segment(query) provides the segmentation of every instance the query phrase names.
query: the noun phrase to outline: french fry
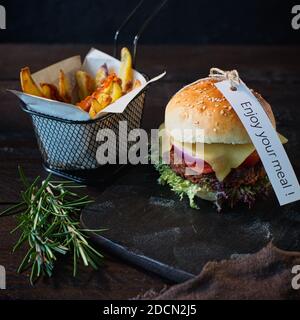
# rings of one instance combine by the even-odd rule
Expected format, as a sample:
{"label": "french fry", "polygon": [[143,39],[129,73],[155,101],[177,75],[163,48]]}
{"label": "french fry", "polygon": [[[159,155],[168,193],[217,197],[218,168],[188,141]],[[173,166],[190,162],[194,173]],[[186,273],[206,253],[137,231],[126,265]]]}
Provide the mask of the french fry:
{"label": "french fry", "polygon": [[135,89],[141,86],[141,81],[136,79],[134,82],[132,90],[133,89]]}
{"label": "french fry", "polygon": [[30,94],[35,96],[44,97],[43,93],[42,92],[38,86],[36,84],[32,78],[31,75],[30,69],[27,67],[23,68],[22,67],[20,74],[20,79],[22,90],[25,93]]}
{"label": "french fry", "polygon": [[63,70],[60,70],[59,77],[59,82],[58,86],[59,94],[63,100],[63,101],[67,103],[71,103],[71,91],[72,93],[71,86],[69,80],[64,73]]}
{"label": "french fry", "polygon": [[76,79],[79,91],[78,93],[80,100],[82,100],[86,98],[88,96],[92,94],[92,93],[95,89],[95,81],[87,72],[79,70],[79,71],[76,72]]}
{"label": "french fry", "polygon": [[105,64],[103,64],[98,70],[96,74],[95,79],[96,87],[101,87],[102,83],[106,78],[108,75],[109,74],[107,65]]}
{"label": "french fry", "polygon": [[[92,106],[97,113],[103,109],[110,104],[112,100],[111,96],[105,93],[101,93],[97,98],[92,100]],[[94,100],[95,100],[99,103],[97,104],[93,105]]]}
{"label": "french fry", "polygon": [[[97,88],[90,96],[88,96],[83,100],[76,104],[83,110],[89,112],[92,106],[92,100],[94,99],[99,100],[99,103],[102,103],[103,99],[105,101],[107,100],[102,98],[106,97],[109,100],[108,105],[110,103],[112,99],[110,96],[113,86],[113,82],[116,77],[115,75],[111,75],[106,78],[104,82],[102,82],[101,87]],[[104,107],[107,106],[104,102]],[[91,114],[93,111],[92,109]],[[107,97],[108,95],[109,99]]]}
{"label": "french fry", "polygon": [[44,97],[48,98],[49,99],[60,101],[62,101],[62,99],[59,94],[57,87],[55,85],[47,83],[41,83],[40,85],[42,93],[43,93]]}
{"label": "french fry", "polygon": [[76,104],[78,106],[83,110],[87,112],[89,112],[89,110],[90,110],[93,98],[93,96],[89,96],[87,97],[83,100]]}
{"label": "french fry", "polygon": [[132,59],[131,55],[128,49],[124,47],[121,51],[121,61],[120,74],[119,76],[122,81],[122,87],[123,93],[126,93],[131,89],[133,81]]}
{"label": "french fry", "polygon": [[99,109],[100,110],[101,110],[101,106],[99,102],[95,99],[92,99],[90,111],[89,110],[90,117],[93,119],[97,114]]}
{"label": "french fry", "polygon": [[91,103],[91,107],[89,113],[91,118],[93,119],[98,113],[99,112],[111,103],[112,99],[110,96],[104,93],[100,94],[97,99],[93,98]]}
{"label": "french fry", "polygon": [[47,99],[52,99],[51,89],[49,85],[45,83],[41,83],[40,85],[42,93],[43,93],[44,97],[49,98]]}
{"label": "french fry", "polygon": [[110,94],[111,92],[114,79],[115,75],[113,74],[111,75],[109,75],[102,83],[101,87],[97,89],[96,93],[97,95],[97,92],[102,93]]}
{"label": "french fry", "polygon": [[115,82],[121,84],[121,79],[118,78],[115,73],[112,73],[102,82],[101,87],[96,90],[96,92],[103,92],[109,94],[111,94],[113,87],[113,83]]}
{"label": "french fry", "polygon": [[111,93],[112,103],[114,102],[122,96],[122,89],[119,83],[117,82],[113,82],[112,89]]}
{"label": "french fry", "polygon": [[97,112],[91,107],[89,111],[90,118],[93,119],[94,119],[97,114]]}

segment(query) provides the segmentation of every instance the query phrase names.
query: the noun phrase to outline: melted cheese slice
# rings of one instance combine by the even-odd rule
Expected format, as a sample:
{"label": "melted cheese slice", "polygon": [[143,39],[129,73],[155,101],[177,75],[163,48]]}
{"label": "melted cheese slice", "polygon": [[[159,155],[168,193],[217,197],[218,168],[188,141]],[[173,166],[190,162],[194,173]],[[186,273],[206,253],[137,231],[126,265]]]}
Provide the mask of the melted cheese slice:
{"label": "melted cheese slice", "polygon": [[[162,152],[169,152],[173,144],[179,149],[185,151],[183,152],[195,158],[204,160],[211,166],[215,173],[218,180],[223,181],[226,176],[230,173],[231,169],[239,167],[254,150],[255,152],[255,148],[252,143],[246,144],[223,144],[219,143],[213,144],[205,144],[201,146],[197,146],[196,143],[184,143],[175,140],[171,138],[167,139],[170,142],[162,144]],[[282,143],[286,143],[287,139],[278,133],[278,135]],[[163,125],[159,128],[163,130]],[[201,143],[197,143],[198,145]]]}

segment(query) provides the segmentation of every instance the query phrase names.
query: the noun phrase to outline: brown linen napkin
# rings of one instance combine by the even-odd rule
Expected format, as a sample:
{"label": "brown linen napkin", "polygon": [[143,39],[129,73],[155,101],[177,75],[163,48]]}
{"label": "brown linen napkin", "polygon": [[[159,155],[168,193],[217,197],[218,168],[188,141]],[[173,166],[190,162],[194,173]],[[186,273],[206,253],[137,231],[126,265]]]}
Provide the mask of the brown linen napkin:
{"label": "brown linen napkin", "polygon": [[[266,247],[254,254],[244,255],[237,258],[218,262],[208,262],[197,277],[182,284],[175,285],[166,290],[156,293],[151,290],[143,295],[142,299],[155,299],[159,300],[176,299],[184,300],[189,299],[193,300],[212,299],[300,299],[300,289],[294,290],[291,283],[296,274],[291,273],[293,266],[300,265],[300,252],[290,252],[278,249],[270,242]],[[300,280],[297,281],[300,285]]]}

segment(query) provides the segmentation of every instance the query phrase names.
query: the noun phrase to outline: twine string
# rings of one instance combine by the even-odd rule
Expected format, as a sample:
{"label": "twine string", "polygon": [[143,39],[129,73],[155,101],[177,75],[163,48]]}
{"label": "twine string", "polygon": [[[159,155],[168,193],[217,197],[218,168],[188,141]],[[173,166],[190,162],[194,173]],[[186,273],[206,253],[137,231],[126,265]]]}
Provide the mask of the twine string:
{"label": "twine string", "polygon": [[231,90],[235,91],[237,90],[237,86],[239,85],[241,81],[237,70],[225,71],[221,69],[217,68],[211,68],[210,71],[209,77],[219,80],[229,80],[231,85]]}

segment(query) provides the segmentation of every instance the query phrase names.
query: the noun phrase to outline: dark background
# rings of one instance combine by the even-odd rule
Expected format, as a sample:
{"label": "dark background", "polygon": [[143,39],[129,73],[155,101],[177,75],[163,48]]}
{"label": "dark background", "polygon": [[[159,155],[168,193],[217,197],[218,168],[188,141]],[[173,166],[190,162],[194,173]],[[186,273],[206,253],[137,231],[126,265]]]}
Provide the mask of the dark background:
{"label": "dark background", "polygon": [[[140,43],[155,44],[173,43],[196,44],[298,44],[300,39],[300,31],[293,30],[291,26],[291,8],[300,1],[291,1],[235,0],[220,1],[198,0],[170,0],[145,32]],[[64,43],[111,43],[114,32],[126,15],[140,0],[54,0],[12,0],[6,1],[0,0],[0,4],[5,5],[7,12],[7,30],[0,30],[0,42],[7,42]],[[144,7],[139,13],[137,18],[128,28],[122,39],[128,41],[130,35],[134,35],[142,21],[146,19],[146,14],[160,1],[146,0]]]}

